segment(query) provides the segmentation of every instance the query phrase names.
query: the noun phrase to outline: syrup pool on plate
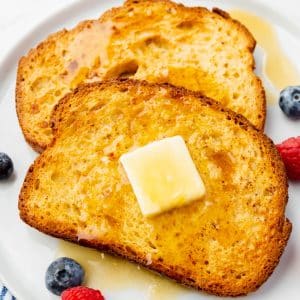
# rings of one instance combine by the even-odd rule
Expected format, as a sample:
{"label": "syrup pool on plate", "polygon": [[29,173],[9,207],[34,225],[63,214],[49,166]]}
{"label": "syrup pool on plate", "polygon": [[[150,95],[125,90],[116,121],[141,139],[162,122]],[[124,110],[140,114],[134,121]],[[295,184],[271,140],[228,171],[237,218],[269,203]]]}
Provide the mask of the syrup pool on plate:
{"label": "syrup pool on plate", "polygon": [[96,289],[100,289],[105,296],[105,290],[113,293],[121,292],[126,289],[130,288],[141,291],[143,300],[164,300],[177,299],[179,296],[187,293],[188,289],[153,272],[147,270],[133,263],[129,262],[124,259],[118,258],[111,255],[66,242],[60,240],[56,256],[57,257],[69,257],[74,259],[82,265],[86,273],[84,285]]}
{"label": "syrup pool on plate", "polygon": [[248,28],[256,40],[258,45],[264,50],[263,71],[263,77],[266,77],[270,81],[273,88],[266,88],[267,100],[268,104],[277,103],[279,92],[284,88],[291,85],[300,85],[300,74],[295,66],[282,49],[275,29],[268,21],[258,16],[246,11],[238,10],[231,10],[230,13],[231,17],[238,20]]}

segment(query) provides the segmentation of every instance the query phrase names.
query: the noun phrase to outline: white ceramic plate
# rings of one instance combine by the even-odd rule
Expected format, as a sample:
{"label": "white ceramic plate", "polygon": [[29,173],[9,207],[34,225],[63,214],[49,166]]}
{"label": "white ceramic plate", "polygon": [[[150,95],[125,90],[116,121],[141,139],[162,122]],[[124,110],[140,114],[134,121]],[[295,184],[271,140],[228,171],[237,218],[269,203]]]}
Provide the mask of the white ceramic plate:
{"label": "white ceramic plate", "polygon": [[[19,127],[15,111],[14,92],[15,87],[16,65],[19,57],[47,36],[48,34],[64,27],[69,28],[75,25],[78,21],[88,18],[96,18],[103,12],[112,6],[121,5],[122,1],[88,0],[71,5],[46,20],[25,37],[13,48],[0,67],[0,151],[8,153],[12,157],[15,167],[15,175],[7,182],[0,182],[0,278],[19,300],[57,299],[47,292],[44,285],[44,271],[53,259],[58,246],[56,240],[29,228],[19,220],[17,206],[18,196],[26,171],[36,156],[34,152],[25,142]],[[300,291],[299,277],[300,263],[300,185],[291,182],[289,192],[290,196],[286,214],[294,224],[291,238],[279,264],[271,278],[255,293],[248,296],[247,299],[299,299]],[[300,63],[299,57],[300,49],[300,31],[286,19],[274,13],[270,9],[252,1],[227,0],[226,2],[212,0],[210,1],[182,1],[185,5],[217,6],[225,9],[234,8],[246,9],[269,20],[275,27],[283,47],[289,57],[300,70]],[[300,121],[293,122],[284,117],[277,105],[268,106],[268,114],[266,130],[267,134],[276,142],[292,136],[300,135]],[[126,290],[126,293],[111,294],[109,300],[137,299],[134,290]],[[190,292],[179,299],[201,300],[208,297],[205,293]],[[263,54],[259,52],[255,54],[259,72]]]}

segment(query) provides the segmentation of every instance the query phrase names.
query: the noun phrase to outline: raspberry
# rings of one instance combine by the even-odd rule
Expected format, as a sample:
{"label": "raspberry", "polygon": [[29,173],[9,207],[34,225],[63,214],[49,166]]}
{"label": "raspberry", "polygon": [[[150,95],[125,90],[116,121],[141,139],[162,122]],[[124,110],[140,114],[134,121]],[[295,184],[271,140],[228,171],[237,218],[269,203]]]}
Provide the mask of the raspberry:
{"label": "raspberry", "polygon": [[105,300],[100,291],[85,287],[81,286],[76,287],[65,290],[62,294],[61,297],[62,300]]}
{"label": "raspberry", "polygon": [[300,180],[300,137],[290,138],[286,140],[282,143],[278,145],[277,144],[277,148],[280,153],[286,168],[287,174],[289,179],[296,180]]}

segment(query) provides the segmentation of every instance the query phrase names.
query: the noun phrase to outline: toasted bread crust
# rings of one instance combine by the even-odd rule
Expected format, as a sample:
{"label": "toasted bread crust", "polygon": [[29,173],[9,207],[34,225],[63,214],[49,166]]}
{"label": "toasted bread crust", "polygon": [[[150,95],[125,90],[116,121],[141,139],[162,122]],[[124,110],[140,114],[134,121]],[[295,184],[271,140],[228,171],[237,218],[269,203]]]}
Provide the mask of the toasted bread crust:
{"label": "toasted bread crust", "polygon": [[[103,81],[81,84],[71,92],[67,94],[55,105],[51,114],[51,127],[53,131],[54,138],[51,143],[52,146],[55,141],[55,137],[57,134],[59,127],[65,125],[64,122],[68,116],[70,112],[68,107],[76,95],[85,95],[89,93],[89,91],[96,89],[104,89],[109,87],[112,85],[121,86],[125,88],[129,87],[133,85],[147,88],[162,87],[168,88],[174,97],[178,98],[186,96],[193,96],[200,99],[209,106],[211,106],[215,109],[225,112],[232,116],[234,118],[235,122],[240,123],[241,126],[251,127],[254,131],[261,131],[252,124],[242,115],[236,113],[220,104],[219,102],[213,99],[207,97],[200,92],[188,90],[182,87],[178,87],[168,83],[164,83],[158,84],[154,83],[150,83],[144,80],[139,80],[123,78],[118,79],[114,79]],[[268,138],[270,142],[274,145],[272,141]],[[150,0],[153,1],[162,1],[160,0]],[[280,155],[278,157],[281,162]]]}
{"label": "toasted bread crust", "polygon": [[[181,283],[206,292],[222,296],[237,296],[246,294],[255,290],[270,276],[278,263],[281,255],[287,243],[292,228],[291,223],[284,217],[284,212],[287,201],[287,180],[283,164],[277,151],[272,141],[259,131],[242,116],[235,113],[223,107],[218,103],[213,100],[203,97],[200,93],[195,92],[191,92],[181,88],[176,88],[166,84],[162,85],[152,84],[130,80],[120,80],[97,83],[79,86],[73,93],[68,95],[62,99],[54,111],[53,116],[53,120],[56,138],[49,147],[34,163],[30,168],[25,179],[20,195],[19,204],[20,216],[24,222],[37,229],[47,234],[86,246],[116,254],[141,264],[148,268],[161,273]],[[255,279],[249,279],[249,284],[240,286],[236,285],[234,281],[227,282],[225,279],[223,283],[216,279],[211,281],[199,283],[189,274],[188,270],[175,265],[168,265],[156,259],[152,259],[152,264],[148,265],[148,260],[143,251],[138,251],[127,245],[124,245],[112,240],[86,239],[79,239],[78,237],[76,225],[66,224],[58,218],[54,221],[46,217],[42,218],[38,210],[35,214],[31,211],[29,202],[31,198],[31,195],[36,186],[36,179],[41,178],[43,166],[47,163],[47,157],[56,146],[60,139],[67,122],[66,118],[60,118],[64,113],[69,114],[69,104],[75,105],[76,111],[76,102],[83,102],[86,96],[93,92],[111,88],[112,87],[118,89],[149,89],[151,92],[160,89],[166,89],[171,96],[174,102],[183,100],[188,97],[197,97],[203,107],[209,107],[217,112],[222,112],[227,119],[229,124],[234,124],[239,130],[246,131],[256,140],[259,139],[266,159],[272,168],[269,172],[274,175],[273,180],[278,186],[278,190],[275,196],[278,200],[277,212],[274,212],[276,220],[272,228],[273,233],[267,239],[273,246],[270,253],[264,253],[268,258],[267,264],[260,269],[261,266],[257,266],[259,273]]]}
{"label": "toasted bread crust", "polygon": [[[95,22],[90,20],[82,22],[76,27],[70,31],[64,30],[50,36],[35,48],[30,50],[28,54],[20,60],[18,70],[16,89],[16,102],[18,118],[25,137],[28,143],[36,150],[40,152],[45,149],[52,139],[51,132],[48,125],[52,107],[57,103],[60,98],[73,89],[70,83],[62,84],[58,81],[64,80],[58,76],[58,79],[53,79],[56,75],[52,77],[51,82],[44,85],[58,84],[53,91],[47,91],[45,100],[41,99],[45,96],[39,98],[37,94],[40,90],[34,91],[30,91],[31,86],[35,83],[37,75],[34,75],[31,69],[32,65],[34,70],[39,69],[42,74],[48,72],[53,72],[49,69],[43,71],[43,57],[47,60],[46,56],[53,51],[51,59],[56,59],[60,74],[64,74],[65,68],[63,59],[55,53],[57,45],[68,47],[68,40],[79,35],[83,31],[90,26],[94,26]],[[150,70],[146,72],[133,75],[135,79],[145,79],[152,82],[168,82],[178,86],[184,86],[185,88],[201,90],[206,89],[206,95],[215,99],[228,103],[229,108],[245,115],[259,130],[264,128],[266,109],[266,104],[265,93],[260,79],[254,75],[253,70],[255,66],[253,56],[247,60],[249,77],[249,84],[247,88],[239,88],[246,98],[241,106],[242,99],[234,100],[232,96],[228,96],[223,83],[215,83],[210,88],[211,82],[208,84],[203,83],[199,86],[195,83],[188,82],[188,79],[182,79],[182,72],[175,69],[173,74],[169,79],[160,78],[161,75],[154,76],[154,71]],[[176,9],[181,14],[191,13],[191,15],[198,15],[200,19],[204,16],[208,15],[212,18],[223,19],[242,35],[247,42],[245,50],[245,54],[252,53],[255,47],[255,41],[252,35],[242,24],[232,18],[225,12],[215,7],[212,13],[205,8],[199,7],[187,7],[173,3],[167,0],[150,0],[148,1],[127,1],[122,8],[114,8],[105,13],[99,20],[97,24],[103,24],[112,20],[122,11],[129,10],[133,7],[143,7],[147,2],[147,7],[158,5],[163,3],[168,10]],[[114,67],[112,61],[111,68],[101,74],[97,80],[105,80],[116,76]],[[188,72],[194,72],[194,70],[187,69],[183,75],[189,79],[195,76]],[[249,101],[248,96],[249,90],[254,96],[250,96],[252,103],[246,103]],[[218,86],[222,86],[223,91],[216,92]],[[201,75],[202,70],[197,76],[204,78],[205,72]],[[42,101],[51,102],[50,106]],[[121,68],[124,68],[121,59],[120,61]],[[61,96],[51,95],[63,93]],[[234,97],[237,97],[237,92],[235,92]],[[198,65],[194,67],[198,70]],[[31,110],[35,111],[32,115]],[[92,67],[90,73],[94,70]]]}

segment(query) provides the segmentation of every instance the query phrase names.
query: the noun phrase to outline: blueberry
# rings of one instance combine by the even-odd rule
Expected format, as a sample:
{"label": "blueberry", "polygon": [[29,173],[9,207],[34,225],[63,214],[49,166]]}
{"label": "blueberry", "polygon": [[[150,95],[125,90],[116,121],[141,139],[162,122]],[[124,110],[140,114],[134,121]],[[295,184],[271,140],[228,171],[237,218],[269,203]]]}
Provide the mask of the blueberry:
{"label": "blueberry", "polygon": [[13,163],[10,157],[4,153],[0,152],[0,180],[2,179],[6,179],[10,177],[10,176],[13,172]]}
{"label": "blueberry", "polygon": [[66,257],[59,258],[51,263],[46,272],[45,282],[48,290],[54,294],[59,296],[65,290],[69,288],[78,286],[82,284],[84,277],[84,271],[82,267],[74,260]]}
{"label": "blueberry", "polygon": [[300,86],[290,86],[281,91],[279,101],[279,105],[282,110],[288,117],[293,118],[300,118]]}

